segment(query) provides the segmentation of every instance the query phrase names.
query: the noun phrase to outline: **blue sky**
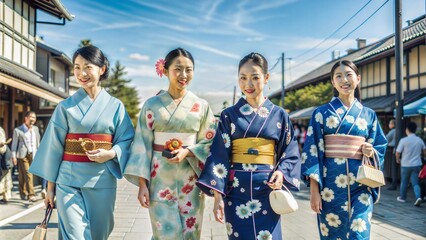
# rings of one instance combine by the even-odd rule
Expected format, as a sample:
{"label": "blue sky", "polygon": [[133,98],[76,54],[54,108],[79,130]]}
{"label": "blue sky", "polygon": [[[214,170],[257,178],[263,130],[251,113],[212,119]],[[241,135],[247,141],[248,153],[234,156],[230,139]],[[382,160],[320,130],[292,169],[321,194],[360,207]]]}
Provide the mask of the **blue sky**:
{"label": "blue sky", "polygon": [[[356,38],[365,38],[369,44],[394,33],[394,0],[390,0],[372,17],[348,37],[329,50],[312,59],[311,58],[339,41],[358,26],[383,4],[387,0],[354,0],[350,1],[334,0],[256,0],[239,1],[235,0],[205,0],[169,1],[163,0],[153,1],[131,0],[120,1],[112,0],[92,0],[88,1],[60,0],[75,18],[64,26],[37,24],[37,34],[43,37],[45,42],[71,56],[82,39],[89,39],[104,51],[112,63],[118,60],[125,66],[132,84],[138,89],[142,102],[162,89],[167,89],[168,79],[156,76],[154,64],[160,58],[164,58],[169,51],[177,47],[183,47],[191,52],[195,60],[195,75],[189,89],[210,102],[215,113],[219,111],[224,100],[232,101],[233,88],[237,83],[238,62],[242,57],[253,51],[263,54],[267,59],[271,68],[284,51],[287,58],[285,81],[290,82],[321,65],[331,60],[331,50],[339,50],[343,56],[348,48],[356,48]],[[403,0],[403,27],[406,20],[413,19],[425,13],[425,0]],[[279,64],[271,73],[270,90],[266,87],[265,95],[279,89],[281,82],[281,67]],[[361,12],[329,39],[316,48],[301,56],[326,38],[337,29],[368,2],[370,2]],[[55,19],[40,13],[39,20],[57,21]]]}

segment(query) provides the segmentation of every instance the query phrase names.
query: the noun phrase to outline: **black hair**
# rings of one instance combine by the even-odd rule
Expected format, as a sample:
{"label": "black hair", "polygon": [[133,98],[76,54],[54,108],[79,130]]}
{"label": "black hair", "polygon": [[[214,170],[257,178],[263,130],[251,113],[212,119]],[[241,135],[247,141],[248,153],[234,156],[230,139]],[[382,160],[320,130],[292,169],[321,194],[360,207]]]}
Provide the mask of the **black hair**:
{"label": "black hair", "polygon": [[171,64],[175,58],[180,57],[178,56],[183,56],[189,59],[190,59],[193,64],[193,68],[195,71],[195,65],[194,60],[190,52],[184,49],[179,47],[169,52],[166,56],[164,60],[165,60],[165,69],[168,69]]}
{"label": "black hair", "polygon": [[33,114],[35,115],[36,113],[33,111],[27,111],[24,116],[24,117],[28,117]]}
{"label": "black hair", "polygon": [[91,45],[92,46],[86,46],[82,47],[75,51],[74,55],[73,56],[73,63],[74,63],[77,56],[79,55],[91,63],[97,66],[102,68],[104,66],[106,67],[105,71],[100,77],[100,81],[108,79],[109,73],[109,62],[107,58],[101,50],[95,46]]}
{"label": "black hair", "polygon": [[252,52],[244,57],[244,58],[240,60],[238,71],[239,72],[242,66],[246,63],[250,61],[261,68],[263,73],[266,74],[268,73],[268,63],[264,56],[258,53]]}
{"label": "black hair", "polygon": [[[358,68],[352,61],[346,60],[342,60],[337,62],[333,65],[333,66],[330,73],[331,77],[331,82],[333,79],[334,73],[337,68],[342,65],[348,66],[350,68],[355,72],[357,76],[360,76],[360,73]],[[361,101],[361,93],[359,83],[356,88],[354,94],[355,94],[355,98],[357,98],[360,103]],[[334,96],[337,97],[338,97],[339,92],[335,89],[337,88],[333,88]]]}
{"label": "black hair", "polygon": [[408,122],[406,127],[409,131],[411,133],[415,133],[417,129],[417,124],[414,122]]}

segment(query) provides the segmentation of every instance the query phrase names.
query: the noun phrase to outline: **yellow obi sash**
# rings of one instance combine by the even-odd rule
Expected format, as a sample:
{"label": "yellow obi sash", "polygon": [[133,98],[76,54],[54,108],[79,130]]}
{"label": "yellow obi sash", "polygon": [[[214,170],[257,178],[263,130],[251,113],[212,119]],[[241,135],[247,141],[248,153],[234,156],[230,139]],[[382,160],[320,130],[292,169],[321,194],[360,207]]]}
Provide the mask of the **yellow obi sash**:
{"label": "yellow obi sash", "polygon": [[255,164],[267,164],[274,165],[274,152],[275,142],[276,141],[262,138],[244,138],[240,139],[232,140],[232,163]]}
{"label": "yellow obi sash", "polygon": [[364,137],[348,135],[341,135],[333,134],[331,135],[325,135],[325,154],[327,158],[348,158],[361,160],[363,155],[361,149],[361,145],[366,142]]}

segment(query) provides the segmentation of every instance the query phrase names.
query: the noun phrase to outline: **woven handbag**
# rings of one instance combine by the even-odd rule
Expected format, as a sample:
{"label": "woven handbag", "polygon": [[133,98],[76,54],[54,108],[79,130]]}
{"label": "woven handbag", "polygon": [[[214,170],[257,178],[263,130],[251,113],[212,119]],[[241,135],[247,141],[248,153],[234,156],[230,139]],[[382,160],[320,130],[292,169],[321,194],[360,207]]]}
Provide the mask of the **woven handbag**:
{"label": "woven handbag", "polygon": [[34,233],[32,239],[33,240],[46,240],[47,230],[47,225],[50,219],[51,213],[52,213],[52,209],[49,204],[48,207],[46,209],[45,216],[43,220],[40,225],[37,225],[34,231]]}
{"label": "woven handbag", "polygon": [[370,159],[367,157],[363,156],[362,163],[362,164],[358,169],[356,181],[372,188],[376,188],[385,185],[385,181],[383,173],[379,168],[378,163],[376,157],[376,151],[373,155],[374,166],[373,164],[372,166]]}
{"label": "woven handbag", "polygon": [[273,190],[269,195],[269,199],[271,207],[274,212],[278,214],[285,214],[297,211],[298,210],[298,206],[297,202],[291,193],[287,188],[284,184],[285,190],[279,189],[281,190]]}

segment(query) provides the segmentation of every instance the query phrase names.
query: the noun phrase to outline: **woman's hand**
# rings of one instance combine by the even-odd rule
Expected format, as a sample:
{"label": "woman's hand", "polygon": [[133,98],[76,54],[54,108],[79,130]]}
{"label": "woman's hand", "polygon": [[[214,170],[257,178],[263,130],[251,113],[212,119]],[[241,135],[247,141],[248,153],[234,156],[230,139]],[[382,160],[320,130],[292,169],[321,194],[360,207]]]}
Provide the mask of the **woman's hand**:
{"label": "woman's hand", "polygon": [[55,193],[55,183],[51,182],[48,182],[48,184],[46,194],[44,201],[46,208],[49,206],[53,209],[55,205],[54,203]]}
{"label": "woman's hand", "polygon": [[372,144],[371,144],[367,142],[366,142],[362,144],[361,149],[364,156],[368,157],[372,157],[374,152],[374,150]]}
{"label": "woman's hand", "polygon": [[86,152],[87,157],[92,161],[100,163],[103,163],[114,158],[116,155],[116,154],[115,150],[111,149],[109,150],[101,149],[97,149],[95,150],[91,150]]}
{"label": "woman's hand", "polygon": [[282,172],[277,170],[272,175],[267,184],[268,184],[269,187],[273,189],[281,189],[283,184],[284,176]]}
{"label": "woman's hand", "polygon": [[317,181],[311,178],[310,181],[310,196],[311,194],[310,202],[311,208],[315,213],[320,214],[322,209],[322,201],[321,196],[319,190],[319,186]]}
{"label": "woman's hand", "polygon": [[214,192],[214,204],[213,213],[217,222],[224,223],[224,205],[223,201],[222,196],[219,192],[215,191]]}
{"label": "woman's hand", "polygon": [[138,199],[142,207],[148,208],[150,207],[149,198],[149,192],[148,188],[146,184],[146,180],[143,178],[139,178],[139,186]]}
{"label": "woman's hand", "polygon": [[179,163],[188,156],[195,156],[188,150],[190,149],[184,148],[180,148],[171,152],[172,154],[176,154],[176,156],[172,158],[170,158],[167,160],[171,163]]}

